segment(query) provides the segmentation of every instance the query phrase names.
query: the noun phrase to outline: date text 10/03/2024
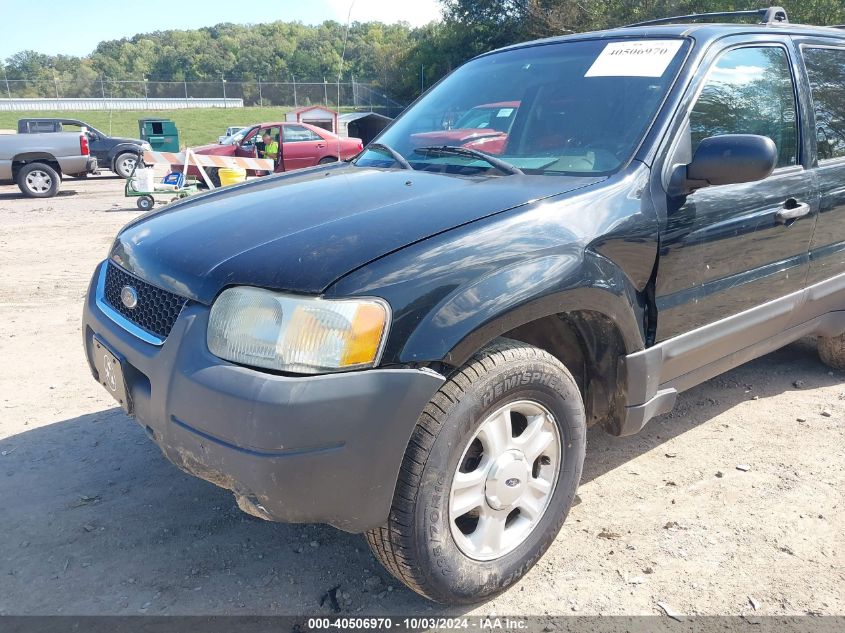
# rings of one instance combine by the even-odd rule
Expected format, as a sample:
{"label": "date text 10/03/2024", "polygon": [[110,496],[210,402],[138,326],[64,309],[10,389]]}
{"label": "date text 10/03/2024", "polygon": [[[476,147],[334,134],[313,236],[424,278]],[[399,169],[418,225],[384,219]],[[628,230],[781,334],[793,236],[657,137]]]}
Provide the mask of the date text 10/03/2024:
{"label": "date text 10/03/2024", "polygon": [[468,617],[449,618],[429,617],[394,618],[381,617],[339,618],[310,618],[307,622],[308,631],[326,630],[413,630],[528,630],[527,620],[518,618],[485,616],[472,618]]}

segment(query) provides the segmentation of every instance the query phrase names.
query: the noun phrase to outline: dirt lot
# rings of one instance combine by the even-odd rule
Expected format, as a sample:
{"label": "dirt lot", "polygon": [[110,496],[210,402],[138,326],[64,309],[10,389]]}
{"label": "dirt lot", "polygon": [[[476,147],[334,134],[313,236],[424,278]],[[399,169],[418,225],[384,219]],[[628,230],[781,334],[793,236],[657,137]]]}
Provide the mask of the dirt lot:
{"label": "dirt lot", "polygon": [[[12,187],[0,188],[0,569],[0,614],[215,614],[332,613],[320,598],[336,586],[345,612],[423,614],[441,611],[395,582],[374,562],[362,538],[326,527],[271,524],[241,514],[229,493],[177,471],[91,377],[82,354],[79,327],[82,301],[94,264],[104,257],[115,231],[138,214],[115,178],[65,182],[63,196],[43,201],[23,200]],[[686,614],[840,614],[845,614],[845,386],[842,372],[830,372],[817,361],[813,341],[802,341],[682,394],[677,411],[650,423],[639,436],[619,440],[592,430],[579,502],[552,549],[525,579],[506,594],[473,610],[479,614],[661,614],[658,601]]]}

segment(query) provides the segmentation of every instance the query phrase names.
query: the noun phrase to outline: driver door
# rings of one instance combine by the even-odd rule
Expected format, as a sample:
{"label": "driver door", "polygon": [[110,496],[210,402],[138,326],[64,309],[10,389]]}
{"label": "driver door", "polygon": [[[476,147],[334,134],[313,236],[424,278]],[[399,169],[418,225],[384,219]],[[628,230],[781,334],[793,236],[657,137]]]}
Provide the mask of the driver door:
{"label": "driver door", "polygon": [[[810,243],[818,210],[816,181],[801,162],[808,153],[802,146],[799,110],[790,45],[785,41],[722,49],[716,57],[702,83],[690,89],[700,91],[686,117],[686,131],[668,164],[688,164],[702,138],[724,134],[755,134],[770,137],[778,148],[778,163],[773,175],[762,181],[743,184],[705,187],[682,198],[668,199],[666,224],[662,233],[656,286],[657,320],[656,343],[803,289],[807,277]],[[777,213],[797,206],[806,211],[803,216],[784,223]],[[789,310],[767,315],[784,319],[784,328],[789,317]],[[741,342],[749,346],[757,341],[747,339]],[[766,328],[752,328],[755,335]]]}

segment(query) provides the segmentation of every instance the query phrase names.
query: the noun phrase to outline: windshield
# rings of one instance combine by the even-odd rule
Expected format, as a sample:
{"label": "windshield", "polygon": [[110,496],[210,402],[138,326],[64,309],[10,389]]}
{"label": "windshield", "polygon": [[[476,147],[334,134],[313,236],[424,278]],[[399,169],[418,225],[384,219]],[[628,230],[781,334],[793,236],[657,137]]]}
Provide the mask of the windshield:
{"label": "windshield", "polygon": [[246,127],[248,128],[243,128],[233,134],[225,139],[224,140],[224,144],[240,144],[246,135],[254,129],[254,127]]}
{"label": "windshield", "polygon": [[[682,40],[637,40],[592,40],[533,46],[489,55],[470,61],[438,84],[375,140],[399,152],[416,169],[454,173],[502,173],[485,161],[468,153],[447,155],[420,149],[447,146],[477,150],[490,154],[530,174],[604,175],[614,172],[629,161],[653,119],[679,69],[687,43]],[[361,166],[396,167],[395,162],[383,151],[365,151],[355,162]]]}

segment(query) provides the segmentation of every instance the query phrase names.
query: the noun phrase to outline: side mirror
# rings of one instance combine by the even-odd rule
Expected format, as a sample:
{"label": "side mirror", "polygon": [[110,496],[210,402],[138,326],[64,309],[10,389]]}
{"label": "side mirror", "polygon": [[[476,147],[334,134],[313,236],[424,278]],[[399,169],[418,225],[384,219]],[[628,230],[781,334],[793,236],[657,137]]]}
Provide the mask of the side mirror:
{"label": "side mirror", "polygon": [[760,181],[768,177],[776,167],[778,158],[777,147],[770,138],[758,135],[742,134],[729,134],[705,138],[700,143],[690,163],[676,168],[669,188],[676,194],[687,194],[703,187]]}

